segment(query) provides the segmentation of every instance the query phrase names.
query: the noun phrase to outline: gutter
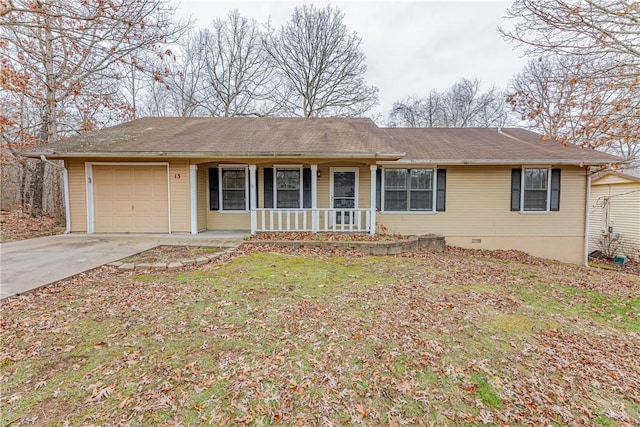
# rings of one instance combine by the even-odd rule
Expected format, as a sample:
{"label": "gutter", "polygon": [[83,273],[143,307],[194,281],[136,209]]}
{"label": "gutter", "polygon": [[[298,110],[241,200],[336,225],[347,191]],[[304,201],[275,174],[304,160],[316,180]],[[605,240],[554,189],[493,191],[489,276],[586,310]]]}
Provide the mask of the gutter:
{"label": "gutter", "polygon": [[165,152],[161,151],[153,152],[89,152],[57,153],[53,151],[49,151],[45,153],[37,152],[20,152],[21,155],[27,157],[41,157],[46,155],[50,157],[59,159],[68,158],[146,158],[154,157],[169,158],[237,158],[260,159],[267,159],[288,157],[289,158],[317,158],[340,159],[379,159],[396,160],[404,157],[407,153],[334,153],[327,152],[307,153],[276,152],[268,153],[253,153],[249,152],[231,153],[201,152]]}
{"label": "gutter", "polygon": [[48,160],[44,154],[40,154],[40,159],[44,162],[52,166],[63,170],[63,185],[64,191],[65,213],[65,229],[64,234],[69,234],[71,230],[70,206],[69,183],[68,171],[66,167],[58,165]]}
{"label": "gutter", "polygon": [[432,159],[416,160],[402,159],[395,161],[378,161],[377,165],[412,165],[416,164],[425,165],[464,165],[471,166],[475,165],[482,166],[494,166],[531,165],[547,165],[551,164],[556,165],[591,166],[600,165],[611,162],[609,159],[605,160],[593,160],[587,161],[583,160],[560,160],[546,158],[548,159],[510,159],[498,160],[486,159],[472,160],[450,159]]}

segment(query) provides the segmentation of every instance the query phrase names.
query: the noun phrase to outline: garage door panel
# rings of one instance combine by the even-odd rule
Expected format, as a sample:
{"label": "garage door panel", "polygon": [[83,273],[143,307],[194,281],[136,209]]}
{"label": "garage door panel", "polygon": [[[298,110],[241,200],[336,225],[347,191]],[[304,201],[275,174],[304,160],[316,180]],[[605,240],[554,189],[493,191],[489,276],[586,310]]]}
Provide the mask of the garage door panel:
{"label": "garage door panel", "polygon": [[112,208],[108,210],[112,212],[117,216],[127,216],[127,214],[131,214],[132,208],[132,201],[128,200],[115,199],[111,202]]}
{"label": "garage door panel", "polygon": [[94,216],[96,232],[131,232],[164,233],[169,232],[167,166],[119,165],[93,165],[94,191]]}

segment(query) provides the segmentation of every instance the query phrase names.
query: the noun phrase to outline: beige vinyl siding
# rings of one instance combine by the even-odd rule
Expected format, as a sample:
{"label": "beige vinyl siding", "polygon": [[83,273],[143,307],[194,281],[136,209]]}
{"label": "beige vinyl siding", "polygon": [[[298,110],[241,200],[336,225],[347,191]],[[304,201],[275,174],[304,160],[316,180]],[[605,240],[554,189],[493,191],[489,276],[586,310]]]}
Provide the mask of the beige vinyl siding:
{"label": "beige vinyl siding", "polygon": [[594,182],[591,189],[590,208],[590,228],[589,251],[601,249],[598,243],[606,233],[609,225],[612,229],[614,234],[619,233],[621,237],[623,246],[618,254],[640,260],[640,182],[629,180],[616,176],[608,175]]}
{"label": "beige vinyl siding", "polygon": [[202,231],[207,229],[208,196],[207,197],[208,187],[208,168],[204,165],[199,165],[197,172],[197,211],[198,231]]}
{"label": "beige vinyl siding", "polygon": [[[250,229],[250,212],[234,212],[212,211],[209,209],[210,205],[210,194],[208,174],[209,174],[209,168],[216,168],[223,167],[227,164],[233,164],[238,165],[240,164],[249,165],[241,162],[226,162],[221,164],[213,163],[200,164],[199,168],[203,169],[205,178],[205,217],[206,229],[211,230],[246,230],[248,233]],[[261,183],[261,176],[258,181]],[[247,168],[247,174],[249,173]]]}
{"label": "beige vinyl siding", "polygon": [[330,165],[318,165],[318,171],[320,174],[320,176],[317,180],[317,208],[328,208],[330,205]]}
{"label": "beige vinyl siding", "polygon": [[189,162],[186,160],[175,160],[169,162],[170,205],[171,229],[171,233],[190,233],[190,179]]}
{"label": "beige vinyl siding", "polygon": [[594,179],[592,182],[592,186],[599,186],[617,184],[629,184],[634,182],[634,181],[621,176],[612,174],[608,174],[598,179]]}
{"label": "beige vinyl siding", "polygon": [[86,193],[86,185],[85,164],[84,160],[76,159],[71,159],[66,161],[66,165],[68,172],[69,184],[70,212],[71,232],[87,232],[87,216]]}
{"label": "beige vinyl siding", "polygon": [[[434,213],[400,213],[378,212],[377,223],[382,224],[394,233],[407,234],[434,233],[444,235],[448,244],[465,247],[495,249],[519,249],[535,255],[554,258],[565,261],[579,263],[583,261],[585,196],[586,175],[584,169],[576,167],[562,167],[560,212],[526,213],[510,211],[511,181],[511,167],[446,167],[447,173],[446,211]],[[550,247],[556,252],[550,257]]]}
{"label": "beige vinyl siding", "polygon": [[210,230],[246,230],[248,233],[250,229],[250,212],[245,212],[235,213],[231,212],[209,211],[207,213],[207,228]]}

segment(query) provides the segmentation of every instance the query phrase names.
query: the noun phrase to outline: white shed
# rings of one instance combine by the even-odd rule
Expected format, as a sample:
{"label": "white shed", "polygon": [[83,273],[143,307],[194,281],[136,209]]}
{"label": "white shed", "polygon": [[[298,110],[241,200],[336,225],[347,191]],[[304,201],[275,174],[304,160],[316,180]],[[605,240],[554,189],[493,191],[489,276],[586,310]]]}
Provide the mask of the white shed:
{"label": "white shed", "polygon": [[609,171],[593,178],[591,187],[590,210],[590,228],[589,251],[601,250],[605,255],[622,255],[640,262],[640,169],[622,171]]}

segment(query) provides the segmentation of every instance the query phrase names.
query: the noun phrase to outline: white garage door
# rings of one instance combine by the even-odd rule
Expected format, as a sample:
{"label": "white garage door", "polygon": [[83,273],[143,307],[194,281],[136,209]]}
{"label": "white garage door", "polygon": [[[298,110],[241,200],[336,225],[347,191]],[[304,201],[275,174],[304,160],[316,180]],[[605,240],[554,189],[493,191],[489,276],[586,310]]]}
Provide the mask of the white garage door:
{"label": "white garage door", "polygon": [[120,232],[149,233],[169,233],[168,196],[167,167],[162,165],[156,166],[135,166],[93,165],[93,188],[95,232],[99,233]]}

